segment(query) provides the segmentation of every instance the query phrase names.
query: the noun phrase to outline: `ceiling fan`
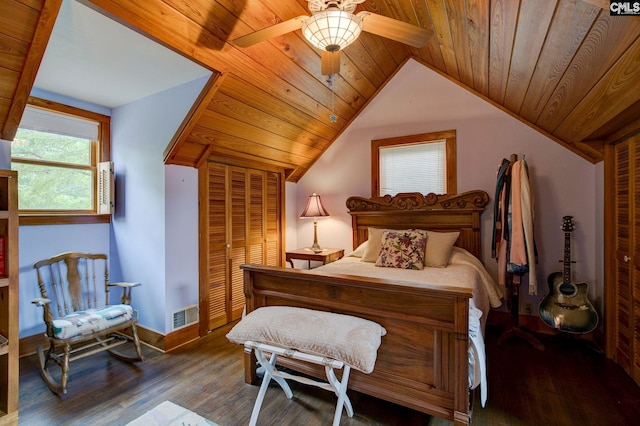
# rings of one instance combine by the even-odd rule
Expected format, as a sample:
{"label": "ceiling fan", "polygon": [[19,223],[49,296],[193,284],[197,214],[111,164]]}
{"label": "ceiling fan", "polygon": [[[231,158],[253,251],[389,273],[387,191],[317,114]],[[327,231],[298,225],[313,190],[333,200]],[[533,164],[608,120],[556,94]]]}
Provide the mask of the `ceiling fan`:
{"label": "ceiling fan", "polygon": [[234,44],[241,47],[248,47],[275,37],[300,29],[307,40],[315,46],[322,50],[322,62],[321,71],[323,75],[338,74],[340,66],[340,51],[356,40],[362,30],[367,32],[407,44],[414,47],[424,46],[431,32],[426,29],[381,15],[365,11],[354,14],[357,4],[362,3],[366,0],[308,0],[308,6],[313,16],[300,16],[248,34],[233,40]]}

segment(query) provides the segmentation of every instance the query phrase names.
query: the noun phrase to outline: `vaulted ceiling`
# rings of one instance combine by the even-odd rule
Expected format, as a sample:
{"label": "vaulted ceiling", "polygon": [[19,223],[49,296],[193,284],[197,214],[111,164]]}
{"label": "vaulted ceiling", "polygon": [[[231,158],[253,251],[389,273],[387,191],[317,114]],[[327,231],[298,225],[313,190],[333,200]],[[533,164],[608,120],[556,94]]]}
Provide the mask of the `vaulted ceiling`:
{"label": "vaulted ceiling", "polygon": [[[333,94],[320,70],[320,51],[310,45],[298,30],[248,48],[238,48],[230,40],[251,32],[301,15],[309,15],[307,0],[147,0],[135,3],[129,0],[82,0],[81,2],[215,72],[165,153],[165,163],[198,167],[208,158],[286,171],[288,181],[297,181],[410,57],[497,106],[594,164],[603,159],[604,147],[640,130],[640,17],[609,16],[609,0],[368,0],[357,6],[357,11],[365,10],[429,29],[431,35],[425,47],[415,48],[365,32],[341,54],[341,74],[334,76]],[[3,0],[0,16],[0,137],[12,140],[37,73],[61,0]],[[335,107],[336,123],[328,120]]]}

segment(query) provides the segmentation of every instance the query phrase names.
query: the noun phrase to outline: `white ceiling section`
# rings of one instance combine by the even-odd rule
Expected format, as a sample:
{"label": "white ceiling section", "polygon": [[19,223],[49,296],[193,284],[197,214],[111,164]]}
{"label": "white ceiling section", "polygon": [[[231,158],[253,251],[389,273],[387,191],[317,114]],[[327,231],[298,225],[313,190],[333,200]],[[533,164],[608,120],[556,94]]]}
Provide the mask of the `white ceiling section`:
{"label": "white ceiling section", "polygon": [[34,87],[54,93],[109,108],[114,108],[179,85],[210,73],[210,71],[198,65],[128,28],[73,0],[64,0],[35,81]]}

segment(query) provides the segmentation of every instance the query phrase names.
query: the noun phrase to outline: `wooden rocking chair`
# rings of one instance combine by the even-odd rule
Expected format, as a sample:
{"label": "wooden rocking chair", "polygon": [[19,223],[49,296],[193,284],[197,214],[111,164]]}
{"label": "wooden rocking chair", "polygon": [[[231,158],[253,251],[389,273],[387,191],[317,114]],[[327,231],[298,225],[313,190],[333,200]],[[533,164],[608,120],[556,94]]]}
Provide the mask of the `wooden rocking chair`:
{"label": "wooden rocking chair", "polygon": [[[130,305],[132,288],[141,284],[121,282],[109,283],[107,255],[68,252],[34,263],[41,297],[33,300],[32,303],[43,308],[44,319],[46,326],[45,336],[49,342],[49,348],[45,353],[42,346],[38,346],[39,369],[46,384],[55,394],[66,393],[70,362],[105,350],[119,359],[130,362],[142,361],[143,357],[136,328],[137,316]],[[120,287],[122,292],[120,304],[109,305],[109,292],[111,287]],[[113,350],[117,347],[127,343],[133,343],[136,355]],[[50,362],[55,364],[61,369],[52,374],[49,370]],[[123,332],[130,329],[130,335]]]}

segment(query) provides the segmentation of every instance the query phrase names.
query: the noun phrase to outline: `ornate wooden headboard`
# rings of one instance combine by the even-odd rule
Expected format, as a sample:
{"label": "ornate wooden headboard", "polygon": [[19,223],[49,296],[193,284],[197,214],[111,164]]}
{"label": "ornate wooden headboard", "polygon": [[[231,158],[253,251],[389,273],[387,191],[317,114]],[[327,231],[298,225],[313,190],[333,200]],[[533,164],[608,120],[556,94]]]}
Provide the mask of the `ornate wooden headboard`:
{"label": "ornate wooden headboard", "polygon": [[443,195],[429,194],[425,196],[419,193],[402,193],[395,196],[388,196],[372,198],[354,197],[348,198],[346,204],[352,217],[353,240],[354,248],[368,239],[368,227],[395,229],[425,229],[443,232],[461,231],[456,245],[465,249],[480,259],[481,252],[480,225],[480,215],[490,200],[487,193],[481,190],[475,190],[456,195]]}

